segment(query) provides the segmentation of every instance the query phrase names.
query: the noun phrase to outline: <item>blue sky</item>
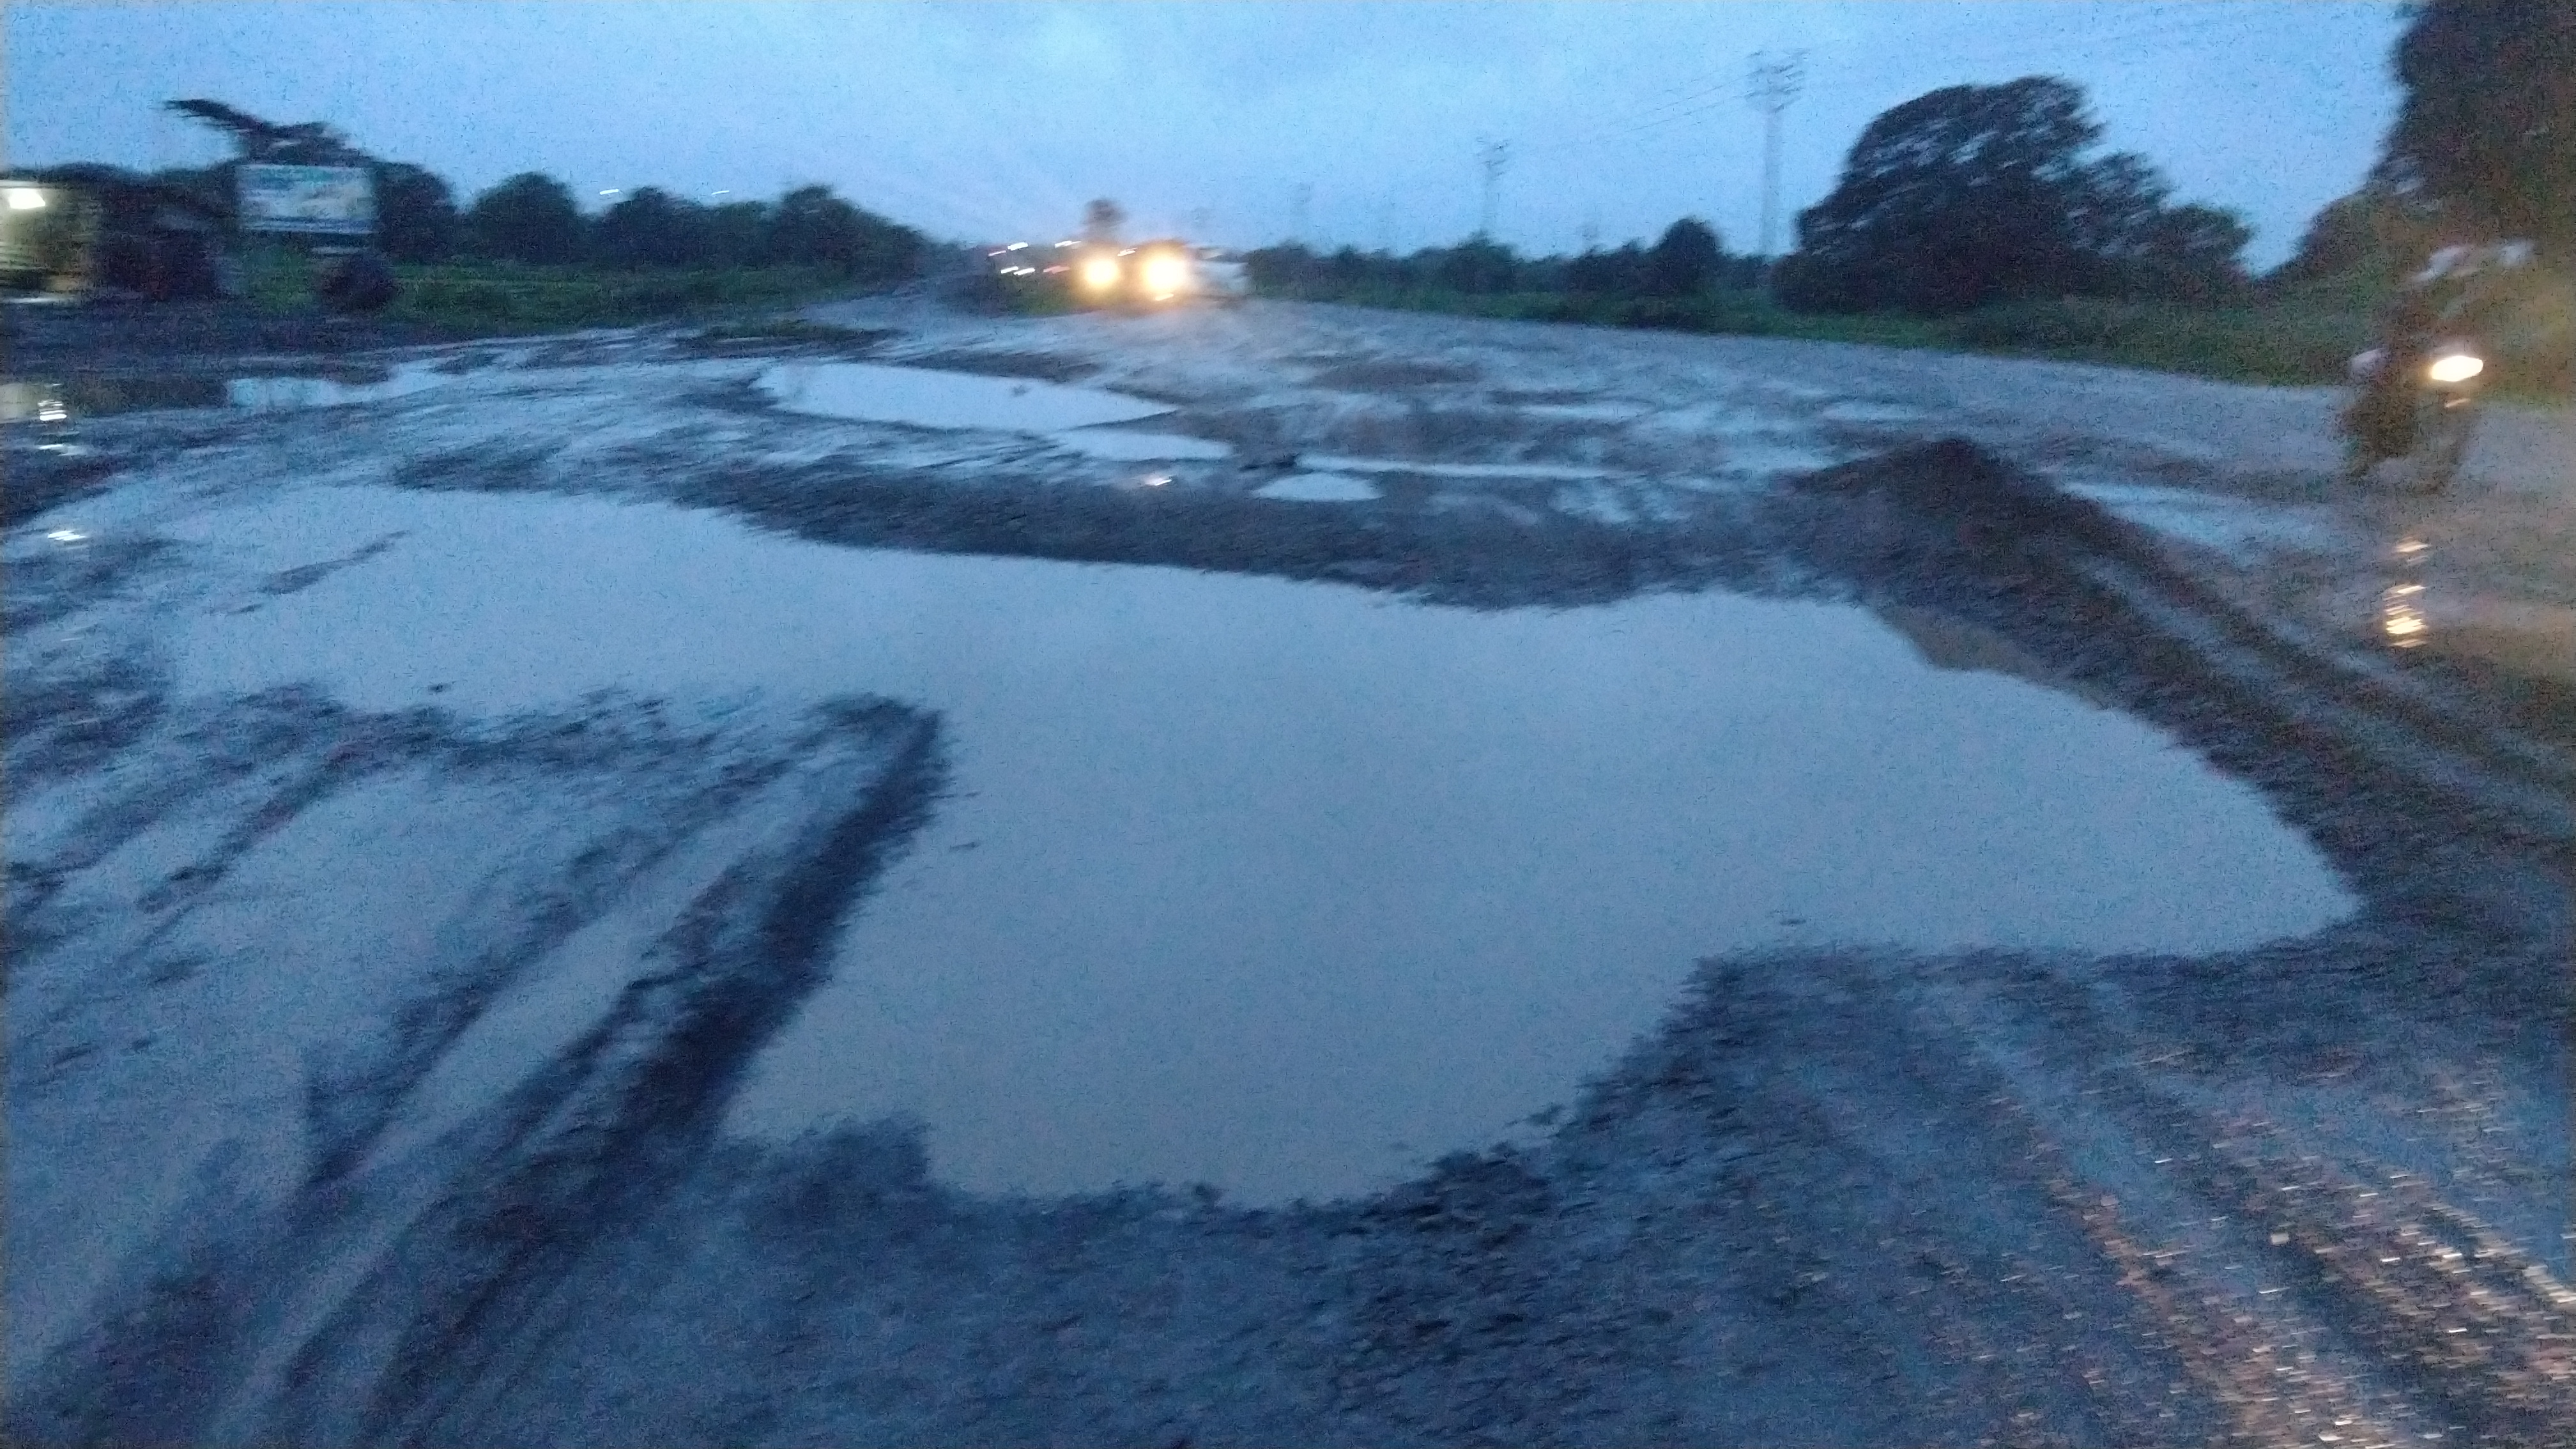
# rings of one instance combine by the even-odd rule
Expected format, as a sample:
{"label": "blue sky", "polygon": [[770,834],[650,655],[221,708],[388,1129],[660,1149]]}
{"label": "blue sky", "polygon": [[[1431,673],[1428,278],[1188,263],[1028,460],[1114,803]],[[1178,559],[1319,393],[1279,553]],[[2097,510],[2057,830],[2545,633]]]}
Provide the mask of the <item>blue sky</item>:
{"label": "blue sky", "polygon": [[155,111],[163,98],[207,94],[277,120],[326,120],[378,155],[429,165],[467,194],[518,170],[547,170],[587,193],[654,182],[694,195],[761,195],[813,180],[936,234],[978,240],[1067,233],[1089,196],[1117,197],[1144,228],[1247,244],[1279,239],[1302,214],[1310,241],[1407,248],[1456,239],[1477,224],[1480,139],[1507,141],[1497,232],[1526,251],[1573,250],[1589,226],[1607,243],[1652,234],[1680,214],[1707,216],[1739,251],[1756,240],[1761,165],[1760,118],[1742,99],[1750,53],[1804,49],[1806,85],[1784,117],[1783,213],[1819,200],[1869,117],[1937,85],[2059,73],[2087,88],[2112,146],[2145,152],[2192,198],[2240,209],[2256,227],[2255,262],[2278,262],[2315,208],[2359,184],[2398,102],[2386,56],[2402,22],[2394,4],[2309,0],[1742,0],[1724,4],[770,3],[766,0],[309,0],[127,4],[7,0],[4,43],[8,165],[95,159],[140,166],[206,162],[224,153],[213,134]]}

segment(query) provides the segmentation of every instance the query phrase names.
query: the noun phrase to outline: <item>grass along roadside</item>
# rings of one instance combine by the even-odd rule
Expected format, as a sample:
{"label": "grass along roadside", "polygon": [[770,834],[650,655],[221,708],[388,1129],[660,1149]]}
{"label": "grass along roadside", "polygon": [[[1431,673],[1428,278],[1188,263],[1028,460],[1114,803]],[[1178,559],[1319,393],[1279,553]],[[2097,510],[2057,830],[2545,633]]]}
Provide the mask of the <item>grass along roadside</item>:
{"label": "grass along roadside", "polygon": [[[380,318],[456,337],[558,332],[687,318],[717,318],[793,306],[865,290],[845,277],[823,269],[787,267],[678,271],[629,271],[580,266],[541,266],[504,262],[457,262],[394,268],[400,290]],[[245,269],[249,298],[257,309],[275,316],[312,312],[316,263],[302,254],[278,252],[252,257]]]}
{"label": "grass along roadside", "polygon": [[[1544,292],[1473,294],[1436,289],[1311,289],[1273,294],[1341,304],[1534,321],[1827,341],[2109,364],[2255,384],[2328,385],[2344,382],[2349,357],[2373,344],[2375,295],[2361,285],[2339,280],[2282,292],[2246,305],[2217,307],[2075,298],[2010,303],[1941,319],[1887,314],[1813,314],[1788,311],[1760,292],[1715,292],[1667,298]],[[2576,289],[2550,283],[2537,290],[2528,321],[2516,334],[2496,340],[2496,390],[2502,397],[2543,404],[2568,401],[2576,385]]]}

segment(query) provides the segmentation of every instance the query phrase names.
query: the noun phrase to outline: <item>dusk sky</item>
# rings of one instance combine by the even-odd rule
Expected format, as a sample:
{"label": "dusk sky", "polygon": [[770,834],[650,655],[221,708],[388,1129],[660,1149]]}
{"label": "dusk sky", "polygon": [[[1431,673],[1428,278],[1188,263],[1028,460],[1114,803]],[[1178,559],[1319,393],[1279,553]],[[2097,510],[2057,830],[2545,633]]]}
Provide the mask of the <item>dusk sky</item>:
{"label": "dusk sky", "polygon": [[209,95],[278,121],[328,121],[376,156],[428,165],[466,196],[518,170],[555,173],[596,204],[603,189],[653,183],[702,198],[762,196],[811,180],[936,235],[978,241],[1068,234],[1088,197],[1117,197],[1145,230],[1251,245],[1282,238],[1302,212],[1309,241],[1406,249],[1458,239],[1477,224],[1480,138],[1509,142],[1497,233],[1528,252],[1576,250],[1588,224],[1606,244],[1651,235],[1683,213],[1710,218],[1733,250],[1753,249],[1759,212],[1760,118],[1744,101],[1748,56],[1758,49],[1806,51],[1806,87],[1785,115],[1784,218],[1829,191],[1844,154],[1873,114],[1937,86],[2051,72],[2085,86],[2112,147],[2144,152],[2191,198],[2237,209],[2256,227],[2255,264],[2279,262],[2315,209],[2361,181],[2398,100],[2386,59],[2402,20],[2395,4],[2321,0],[2028,0],[1679,4],[1064,4],[569,0],[66,4],[6,0],[6,163],[200,164],[227,154],[216,135],[155,109],[162,98]]}

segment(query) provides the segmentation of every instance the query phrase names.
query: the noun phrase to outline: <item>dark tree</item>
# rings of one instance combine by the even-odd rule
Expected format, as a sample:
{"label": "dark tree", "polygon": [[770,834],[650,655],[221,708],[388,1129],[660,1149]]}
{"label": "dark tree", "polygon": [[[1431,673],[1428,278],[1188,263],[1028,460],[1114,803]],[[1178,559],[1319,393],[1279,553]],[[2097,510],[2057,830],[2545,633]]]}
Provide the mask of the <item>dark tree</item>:
{"label": "dark tree", "polygon": [[2384,281],[2430,249],[2431,217],[2385,188],[2375,184],[2327,204],[2312,218],[2293,256],[2266,279],[2274,283],[2293,283],[2364,273]]}
{"label": "dark tree", "polygon": [[1320,274],[1319,264],[1313,253],[1299,243],[1290,242],[1246,252],[1243,257],[1247,280],[1256,288],[1268,292],[1292,292],[1309,284]]}
{"label": "dark tree", "polygon": [[592,222],[590,232],[591,252],[597,259],[613,266],[678,268],[707,265],[709,234],[704,208],[652,186],[638,187]]}
{"label": "dark tree", "polygon": [[523,173],[510,177],[477,197],[465,216],[465,230],[474,248],[486,256],[531,263],[560,264],[577,260],[584,249],[585,225],[569,189],[561,182],[540,173]]}
{"label": "dark tree", "polygon": [[2146,220],[2131,236],[2121,256],[2117,289],[2124,295],[2163,298],[2198,304],[2218,303],[2236,298],[2250,282],[2241,257],[2253,234],[2240,215],[2230,210],[2195,204],[2166,208]]}
{"label": "dark tree", "polygon": [[316,122],[283,124],[267,121],[218,101],[200,98],[164,102],[165,108],[220,130],[232,138],[241,159],[257,163],[313,165],[355,165],[368,159],[329,126]]}
{"label": "dark tree", "polygon": [[1519,277],[1520,267],[1516,254],[1507,246],[1478,235],[1449,249],[1437,264],[1437,278],[1442,285],[1457,291],[1474,294],[1500,293],[1512,290]]}
{"label": "dark tree", "polygon": [[394,261],[418,263],[443,259],[454,249],[460,222],[451,190],[442,178],[423,168],[403,163],[376,163],[372,168],[377,214],[377,247]]}
{"label": "dark tree", "polygon": [[1707,289],[1716,279],[1725,256],[1716,231],[1702,219],[1686,217],[1672,224],[1647,254],[1645,285],[1650,294],[1666,297],[1692,295]]}
{"label": "dark tree", "polygon": [[1084,215],[1084,239],[1095,244],[1108,245],[1116,244],[1127,216],[1116,201],[1106,198],[1100,198],[1087,203]]}
{"label": "dark tree", "polygon": [[772,214],[768,252],[771,261],[830,269],[858,281],[881,282],[908,278],[917,272],[924,243],[920,234],[865,211],[834,195],[828,187],[816,185],[795,189],[783,195]]}
{"label": "dark tree", "polygon": [[2144,158],[2128,153],[2090,157],[2101,130],[2086,112],[2081,89],[2059,78],[2031,77],[1998,86],[1955,86],[1921,96],[1876,117],[1856,143],[1834,193],[1799,217],[1800,248],[1774,271],[1773,289],[1786,306],[1819,311],[1891,310],[1937,315],[2020,298],[2084,294],[2214,301],[2245,285],[2239,254],[2250,235],[2239,217],[2205,206],[2170,207],[2171,186]]}
{"label": "dark tree", "polygon": [[728,203],[707,209],[702,216],[706,264],[726,269],[754,265],[764,260],[772,223],[771,208],[764,203],[747,201]]}
{"label": "dark tree", "polygon": [[1835,191],[1798,217],[1799,249],[1779,270],[1783,302],[1815,310],[1897,310],[1933,314],[1960,311],[2006,297],[2071,291],[2084,280],[2085,267],[2069,202],[2100,129],[2086,113],[2081,90],[2062,79],[2031,77],[1997,86],[1954,85],[1895,107],[1873,120],[1853,147]]}
{"label": "dark tree", "polygon": [[2576,259],[2576,5],[2564,0],[2433,0],[2416,6],[2395,50],[2394,69],[2405,94],[2376,178],[2402,195],[2439,206],[2455,223],[2491,237],[2529,239],[2555,260]]}
{"label": "dark tree", "polygon": [[1645,290],[1647,265],[1647,251],[1632,240],[1615,251],[1589,250],[1567,262],[1563,276],[1566,291],[1596,295],[1635,295]]}

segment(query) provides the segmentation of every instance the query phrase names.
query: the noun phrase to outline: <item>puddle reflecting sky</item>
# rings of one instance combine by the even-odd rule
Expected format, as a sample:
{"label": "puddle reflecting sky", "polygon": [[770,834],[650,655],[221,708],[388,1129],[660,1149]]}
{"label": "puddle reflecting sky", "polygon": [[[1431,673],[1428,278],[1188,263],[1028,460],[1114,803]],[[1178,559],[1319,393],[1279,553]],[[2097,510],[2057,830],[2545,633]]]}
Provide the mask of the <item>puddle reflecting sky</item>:
{"label": "puddle reflecting sky", "polygon": [[1174,411],[1169,405],[1104,390],[1027,379],[866,363],[788,363],[765,369],[757,384],[781,408],[815,415],[942,429],[982,429],[1041,433],[1143,419]]}
{"label": "puddle reflecting sky", "polygon": [[1352,589],[1162,569],[842,550],[756,534],[713,516],[584,500],[325,489],[200,517],[186,532],[254,576],[388,545],[298,592],[196,617],[180,650],[188,690],[236,692],[309,676],[362,707],[561,708],[601,685],[689,699],[755,688],[777,704],[872,691],[941,710],[957,789],[845,935],[835,977],[758,1063],[731,1117],[736,1130],[781,1135],[839,1117],[919,1116],[938,1176],[978,1191],[1076,1192],[1130,1180],[1209,1181],[1255,1203],[1365,1191],[1570,1096],[1674,1003],[1696,958],[1739,946],[1836,940],[2206,951],[2319,928],[2353,905],[2320,856],[2245,789],[2138,722],[1997,674],[1934,670],[1883,624],[1854,609],[1696,594],[1574,610],[1476,613],[1411,606]]}

